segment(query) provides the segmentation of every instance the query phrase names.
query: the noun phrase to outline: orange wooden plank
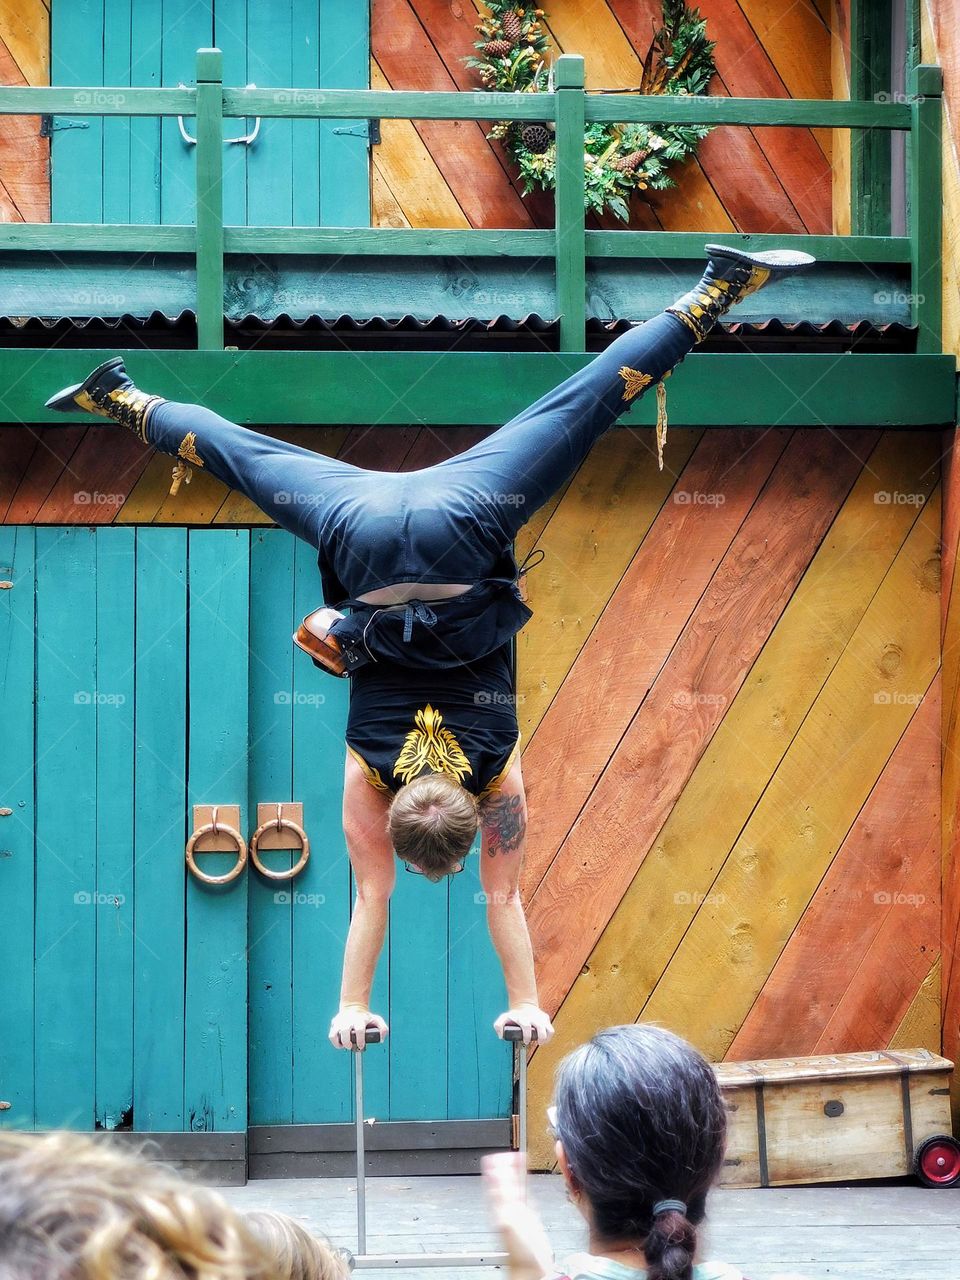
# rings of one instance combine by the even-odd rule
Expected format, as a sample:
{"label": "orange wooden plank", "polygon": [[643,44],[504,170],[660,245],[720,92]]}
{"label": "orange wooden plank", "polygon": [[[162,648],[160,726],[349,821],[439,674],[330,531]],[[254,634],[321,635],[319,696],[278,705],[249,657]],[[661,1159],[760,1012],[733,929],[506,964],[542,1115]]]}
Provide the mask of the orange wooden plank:
{"label": "orange wooden plank", "polygon": [[[529,900],[542,880],[631,721],[677,641],[789,439],[788,430],[768,432],[759,439],[747,432],[706,432],[541,721],[525,747],[523,758],[529,809],[527,850],[523,872],[523,896]],[[679,500],[686,496],[714,498],[709,504]]]}
{"label": "orange wooden plank", "polygon": [[370,426],[357,426],[350,430],[337,456],[342,460],[363,468],[388,471],[399,470],[403,459],[416,443],[421,432],[420,428],[412,426],[403,428]]}
{"label": "orange wooden plank", "polygon": [[[415,125],[472,227],[515,228],[531,227],[533,221],[488,142],[480,123],[469,121],[418,121]],[[451,91],[456,85],[407,0],[379,0],[373,9],[372,40],[374,55],[393,89]]]}
{"label": "orange wooden plank", "polygon": [[[4,220],[20,220],[31,222],[50,222],[49,165],[49,140],[40,136],[40,116],[6,116],[0,134],[0,174],[5,192],[19,217],[11,219],[8,211],[4,211]],[[41,84],[46,82],[46,75],[29,82],[3,39],[4,32],[0,31],[0,84],[9,85]],[[47,45],[47,36],[44,30],[43,48]]]}
{"label": "orange wooden plank", "polygon": [[0,429],[0,522],[7,523],[6,512],[38,446],[36,432],[28,427]]}
{"label": "orange wooden plank", "polygon": [[[860,470],[863,452],[875,438],[874,433],[845,433],[843,441],[812,430],[796,432],[718,569],[700,603],[597,784],[585,808],[530,899],[527,913],[541,980],[540,993],[544,1009],[555,1012],[631,882],[677,798],[757,656]],[[600,715],[589,672],[584,670],[578,695]]]}
{"label": "orange wooden plank", "polygon": [[939,944],[939,771],[940,699],[937,679],[917,710],[725,1056],[733,1060],[878,1048],[889,1042],[926,975]]}
{"label": "orange wooden plank", "polygon": [[398,469],[407,472],[431,466],[438,462],[463,452],[492,433],[491,428],[479,428],[463,426],[449,427],[438,428],[428,427],[423,428],[414,444]]}
{"label": "orange wooden plank", "polygon": [[88,429],[84,423],[62,427],[41,427],[31,430],[38,444],[7,508],[5,524],[32,523],[47,496],[65,469]]}
{"label": "orange wooden plank", "polygon": [[44,500],[35,517],[38,523],[61,524],[111,524],[150,461],[150,452],[132,433],[121,427],[97,424],[90,426],[66,467]]}
{"label": "orange wooden plank", "polygon": [[[810,129],[771,128],[752,131],[809,233],[829,233],[831,228],[832,190],[830,166]],[[708,23],[707,34],[718,42],[714,55],[719,76],[728,93],[740,97],[789,97],[790,93],[767,52],[760,44],[753,29],[735,0],[705,0],[697,6]],[[645,52],[650,40],[649,14],[645,10],[651,0],[643,0],[643,5],[635,5],[626,0],[608,0],[637,48]],[[822,50],[818,47],[809,55],[823,58],[826,65],[825,96],[829,97],[829,46],[825,37]],[[720,196],[725,199],[725,190],[719,186]]]}

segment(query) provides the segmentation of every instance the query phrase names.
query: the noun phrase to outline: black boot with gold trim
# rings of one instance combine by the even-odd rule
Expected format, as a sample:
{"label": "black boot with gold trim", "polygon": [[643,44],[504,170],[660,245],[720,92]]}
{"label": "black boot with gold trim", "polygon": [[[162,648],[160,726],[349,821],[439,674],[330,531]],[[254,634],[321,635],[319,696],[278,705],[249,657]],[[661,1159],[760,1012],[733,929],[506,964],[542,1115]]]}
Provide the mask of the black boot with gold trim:
{"label": "black boot with gold trim", "polygon": [[123,357],[116,356],[101,364],[81,382],[64,388],[45,402],[45,407],[60,412],[84,411],[111,418],[132,431],[145,443],[149,443],[145,431],[147,411],[155,404],[161,402],[163,397],[147,394],[136,387],[125,371]]}
{"label": "black boot with gold trim", "polygon": [[699,285],[665,309],[669,313],[675,315],[693,332],[698,343],[703,340],[721,316],[737,303],[770,282],[813,264],[817,260],[807,253],[791,250],[772,250],[753,253],[727,246],[708,244],[704,247],[710,258]]}

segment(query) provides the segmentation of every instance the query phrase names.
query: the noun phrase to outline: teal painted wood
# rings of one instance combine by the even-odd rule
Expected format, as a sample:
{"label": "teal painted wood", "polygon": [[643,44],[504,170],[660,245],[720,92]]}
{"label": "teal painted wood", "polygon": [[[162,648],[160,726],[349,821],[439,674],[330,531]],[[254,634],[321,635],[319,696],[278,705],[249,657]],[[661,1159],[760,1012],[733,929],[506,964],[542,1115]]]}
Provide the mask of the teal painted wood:
{"label": "teal painted wood", "polygon": [[[233,226],[224,226],[225,252],[255,254],[335,254],[350,258],[362,256],[432,256],[553,258],[557,240],[553,230],[396,229],[388,228],[354,229],[346,238],[339,227]],[[150,252],[183,254],[194,249],[193,229],[158,225],[143,227],[7,223],[0,225],[0,250],[47,252]],[[719,232],[726,242],[754,249],[793,247],[815,254],[819,261],[853,264],[910,263],[909,237],[854,236],[805,236]],[[710,233],[603,231],[585,231],[586,257],[647,260],[700,259]],[[305,184],[294,193],[298,201],[316,190]]]}
{"label": "teal painted wood", "polygon": [[[291,0],[292,28],[289,84],[297,84],[312,90],[320,85],[320,68],[317,52],[320,48],[321,7],[313,0]],[[316,119],[290,120],[291,141],[299,172],[310,175],[321,173],[321,122]],[[321,223],[321,182],[311,180],[294,182],[292,193],[292,222],[294,226],[315,227]],[[363,87],[368,86],[369,70],[364,68],[355,83]],[[261,127],[265,128],[271,121],[263,121]]]}
{"label": "teal painted wood", "polygon": [[[108,223],[128,223],[132,222],[131,181],[131,139],[128,121],[121,117],[105,117],[102,121],[103,151],[109,162],[109,179],[102,184],[102,220]],[[103,0],[103,85],[129,86],[131,82],[132,6],[129,0]]]}
{"label": "teal painted wood", "polygon": [[447,1052],[448,880],[435,884],[405,871],[398,861],[397,883],[391,904],[390,1001],[390,1118],[424,1120],[447,1115]]}
{"label": "teal painted wood", "polygon": [[[161,186],[160,162],[161,118],[133,116],[129,118],[130,180],[131,222],[139,224],[159,224],[161,220],[160,194]],[[152,93],[161,87],[161,70],[158,52],[162,48],[163,13],[161,3],[146,4],[137,3],[131,9],[130,84]],[[191,230],[188,247],[192,252],[195,240]],[[192,103],[187,109],[191,115],[194,109]],[[196,96],[191,88],[191,98]]]}
{"label": "teal painted wood", "polygon": [[[188,535],[189,593],[188,816],[195,804],[240,804],[242,834],[249,833],[247,758],[249,738],[248,704],[249,530],[239,529],[192,529]],[[185,1126],[192,1131],[241,1131],[247,1128],[247,874],[224,886],[209,886],[189,876],[186,895],[187,942],[184,1053],[184,1088]],[[235,858],[232,853],[201,854],[203,869],[221,875]]]}
{"label": "teal painted wood", "polygon": [[[119,94],[97,93],[96,86],[104,86],[103,0],[69,0],[55,6],[51,14],[51,82],[59,86],[87,86],[81,89],[63,88],[57,90],[78,116],[54,116],[50,159],[51,181],[51,222],[72,221],[98,223],[104,221],[102,163],[104,124],[102,116],[91,113],[96,107],[117,105],[110,98],[121,98]],[[40,107],[43,112],[56,112],[57,107]],[[69,315],[69,302],[65,299],[65,312]]]}
{"label": "teal painted wood", "polygon": [[[368,353],[337,351],[178,352],[174,361],[166,351],[78,351],[23,349],[0,349],[0,430],[46,421],[39,386],[54,388],[70,383],[113,354],[126,354],[133,376],[143,388],[174,400],[200,402],[239,423],[341,424],[377,422],[383,425],[437,424],[500,425],[590,360],[582,353],[377,352],[375,377],[370,376]],[[747,354],[692,354],[670,381],[667,404],[672,425],[729,426],[731,404],[740,426],[848,426],[933,427],[954,424],[955,363],[949,355],[885,355],[782,353],[758,357]],[[619,421],[625,426],[649,426],[655,422],[655,397],[646,396]]]}
{"label": "teal painted wood", "polygon": [[911,78],[913,128],[908,140],[909,214],[913,256],[912,311],[918,330],[917,351],[939,353],[942,349],[942,190],[941,136],[942,128],[942,77],[939,67],[921,66],[914,69]]}
{"label": "teal painted wood", "polygon": [[0,526],[0,579],[13,582],[13,588],[0,590],[0,702],[3,708],[3,730],[0,734],[0,805],[13,811],[0,819],[0,894],[9,906],[0,935],[0,971],[5,975],[4,996],[0,1003],[0,1091],[11,1108],[0,1112],[0,1127],[32,1128],[35,1122],[34,1078],[35,1058],[34,956],[35,820],[34,762],[36,758],[34,707],[35,677],[34,609],[36,530],[32,527]]}
{"label": "teal painted wood", "polygon": [[[876,102],[889,99],[892,87],[891,36],[893,17],[891,0],[851,0],[849,16],[851,53],[850,64],[850,99]],[[891,157],[889,140],[880,131],[857,129],[850,133],[850,173],[851,227],[856,234],[890,234]]]}
{"label": "teal painted wood", "polygon": [[37,529],[36,890],[35,1028],[36,1032],[36,1123],[41,1126],[93,1129],[95,1089],[96,931],[96,814],[90,800],[97,792],[96,615],[91,605],[96,593],[96,530],[86,527]]}
{"label": "teal painted wood", "polygon": [[[247,0],[215,0],[215,46],[222,54],[224,82],[231,84],[245,84],[251,81],[264,84],[250,68],[255,55],[254,46],[262,37],[257,25],[257,18],[267,15],[277,18],[278,35],[282,32],[285,6],[248,4]],[[247,166],[249,149],[244,145],[229,144],[224,140],[249,134],[254,124],[253,120],[236,119],[227,122],[223,130],[224,141],[221,147],[224,221],[245,225],[248,219],[248,206],[252,193],[248,193]],[[274,150],[271,138],[269,149]]]}
{"label": "teal painted wood", "polygon": [[181,528],[144,528],[137,531],[136,596],[136,700],[134,872],[135,925],[134,948],[134,1128],[144,1131],[178,1131],[184,1127],[183,1086],[184,1064],[184,957],[186,937],[184,848],[189,834],[186,785],[187,613],[187,531]]}
{"label": "teal painted wood", "polygon": [[[255,827],[258,803],[301,799],[292,790],[294,649],[290,638],[300,620],[294,618],[294,539],[281,529],[252,529],[251,533],[250,688],[250,735],[248,807],[251,831]],[[249,1118],[251,1125],[293,1123],[294,1030],[293,1025],[293,893],[299,881],[272,882],[251,870],[248,884],[249,1041]],[[312,857],[322,856],[326,824],[312,822],[317,815],[305,812],[308,833],[315,841]],[[291,865],[290,853],[263,853],[264,861],[272,870]]]}
{"label": "teal painted wood", "polygon": [[[237,154],[247,170],[247,209],[243,218],[230,216],[229,221],[255,224],[291,225],[294,180],[293,121],[282,119],[261,121],[259,137],[251,146],[231,145],[226,150]],[[248,65],[244,80],[263,88],[294,83],[292,65],[294,33],[292,9],[289,2],[282,5],[251,5],[248,13],[246,42]],[[255,121],[250,118],[229,121],[228,136],[241,136],[253,129]],[[297,158],[297,170],[303,185],[312,185],[318,169],[311,171]],[[225,71],[227,83],[240,83],[234,79]]]}
{"label": "teal painted wood", "polygon": [[[317,838],[309,865],[296,880],[293,908],[294,1030],[294,1123],[342,1122],[351,1118],[352,1061],[347,1053],[333,1049],[327,1038],[331,1018],[338,1006],[342,958],[350,916],[350,873],[341,821],[344,759],[344,737],[349,690],[347,681],[331,677],[314,666],[306,655],[298,653],[294,664],[293,753],[293,794],[304,803],[304,814]],[[298,620],[321,605],[321,597],[315,550],[298,539],[295,556],[295,613]]]}
{"label": "teal painted wood", "polygon": [[451,881],[449,927],[447,1057],[448,1115],[450,1119],[486,1118],[508,1116],[511,1110],[512,1061],[510,1048],[495,1036],[493,1022],[507,1007],[507,995],[501,966],[491,942],[486,919],[486,908],[479,876],[480,840],[467,860],[466,870]]}
{"label": "teal painted wood", "polygon": [[[358,90],[324,90],[313,93],[298,86],[283,91],[229,87],[224,90],[224,113],[226,117],[392,119],[555,119],[555,95]],[[890,130],[910,128],[909,107],[899,104],[819,99],[758,99],[723,97],[614,95],[587,94],[586,116],[589,121],[624,121],[724,125],[832,127],[854,127]],[[71,93],[63,89],[25,86],[0,88],[0,114],[41,114],[83,115],[92,110],[98,115],[175,115],[192,109],[190,90],[131,90],[119,100],[78,104]],[[201,36],[189,51],[208,43]],[[165,0],[165,17],[172,0]]]}
{"label": "teal painted wood", "polygon": [[[97,650],[96,757],[96,1031],[96,1124],[103,1129],[114,1129],[129,1122],[133,1107],[134,917],[135,913],[133,847],[134,822],[135,612],[135,529],[108,525],[96,531],[96,646]],[[78,806],[89,802],[89,797],[78,791],[73,798]]]}
{"label": "teal painted wood", "polygon": [[197,243],[196,251],[198,348],[218,350],[223,348],[223,299],[224,289],[222,167],[222,57],[218,49],[198,50],[196,74],[198,87],[196,127],[196,209]]}
{"label": "teal painted wood", "polygon": [[[320,122],[320,190],[321,220],[324,224],[345,227],[367,227],[370,222],[369,153],[365,121],[332,118]],[[320,21],[319,43],[320,59],[319,83],[325,89],[346,90],[361,86],[369,92],[370,38],[370,0],[324,0],[319,7]]]}
{"label": "teal painted wood", "polygon": [[585,175],[583,154],[584,138],[584,62],[582,57],[564,53],[556,64],[557,95],[555,228],[556,238],[556,312],[560,317],[560,349],[564,351],[582,350],[585,345]]}
{"label": "teal painted wood", "polygon": [[[152,52],[160,61],[161,83],[166,86],[191,85],[195,82],[198,50],[213,45],[213,0],[161,0],[163,9],[163,38],[160,46]],[[160,221],[169,224],[196,224],[199,173],[197,167],[196,147],[183,141],[176,118],[165,117],[161,124],[160,167]],[[197,84],[193,105],[184,114],[183,127],[191,137],[197,138],[199,101],[202,90]]]}

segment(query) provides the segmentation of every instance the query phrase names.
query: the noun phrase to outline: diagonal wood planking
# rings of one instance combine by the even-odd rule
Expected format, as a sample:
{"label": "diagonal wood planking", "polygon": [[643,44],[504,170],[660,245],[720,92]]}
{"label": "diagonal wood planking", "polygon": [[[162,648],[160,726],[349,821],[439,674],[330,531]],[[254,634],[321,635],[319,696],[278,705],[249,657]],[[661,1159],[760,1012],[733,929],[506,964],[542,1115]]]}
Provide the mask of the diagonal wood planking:
{"label": "diagonal wood planking", "polygon": [[[789,438],[788,431],[772,431],[757,440],[742,432],[706,433],[649,525],[636,522],[638,550],[581,650],[548,690],[552,702],[528,741],[524,758],[531,802],[529,847],[523,877],[523,893],[529,899],[539,884],[692,613]],[[532,669],[543,680],[538,646],[534,645],[519,670],[523,695],[529,696]],[[531,589],[531,603],[537,610],[527,630],[535,626],[545,606],[538,586]],[[658,473],[649,468],[638,475],[636,489],[649,486]],[[678,467],[683,459],[670,454],[671,467]],[[583,698],[584,685],[589,683],[590,699]]]}
{"label": "diagonal wood planking", "polygon": [[[542,1000],[546,1009],[555,1012],[625,892],[770,633],[861,468],[854,448],[812,431],[795,434],[737,534],[650,691],[633,718],[583,811],[527,903],[531,932],[543,969]],[[576,931],[570,929],[569,911],[576,912]],[[643,799],[625,804],[625,794]],[[589,700],[589,686],[580,695]]]}
{"label": "diagonal wood planking", "polygon": [[734,1060],[776,1057],[787,1043],[794,1054],[865,1050],[888,1044],[931,968],[931,942],[937,938],[940,911],[939,788],[940,699],[938,678],[913,716],[768,979],[728,1050],[727,1057]]}
{"label": "diagonal wood planking", "polygon": [[927,689],[939,665],[937,649],[940,495],[938,488],[918,515],[911,532],[712,885],[710,900],[698,913],[664,975],[640,1013],[645,1020],[662,1021],[693,1040],[712,1057],[722,1057],[860,809],[913,712],[916,697]]}

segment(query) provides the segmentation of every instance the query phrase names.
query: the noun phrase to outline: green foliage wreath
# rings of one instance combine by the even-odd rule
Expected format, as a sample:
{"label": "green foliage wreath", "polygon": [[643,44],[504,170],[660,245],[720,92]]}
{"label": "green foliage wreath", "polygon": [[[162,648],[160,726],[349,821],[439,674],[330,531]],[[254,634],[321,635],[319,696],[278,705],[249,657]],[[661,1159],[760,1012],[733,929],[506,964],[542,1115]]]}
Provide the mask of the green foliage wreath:
{"label": "green foliage wreath", "polygon": [[[586,207],[600,213],[607,208],[625,222],[629,219],[629,198],[634,191],[665,189],[676,185],[667,170],[695,153],[698,143],[711,131],[706,126],[590,123],[585,134]],[[515,0],[484,0],[487,13],[478,24],[477,56],[465,60],[477,72],[484,89],[508,92],[545,92],[552,87],[550,60],[551,41],[543,23],[547,16],[543,8],[518,7]],[[704,95],[715,72],[712,42],[706,38],[706,24],[697,10],[675,0],[662,0],[663,26],[656,31],[643,63],[641,82],[636,91],[643,94]],[[526,195],[535,189],[554,190],[556,178],[556,150],[553,122],[498,122],[487,137],[500,139],[519,168]]]}

